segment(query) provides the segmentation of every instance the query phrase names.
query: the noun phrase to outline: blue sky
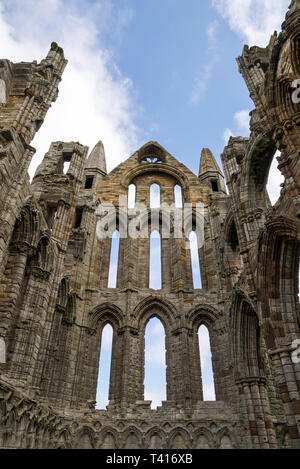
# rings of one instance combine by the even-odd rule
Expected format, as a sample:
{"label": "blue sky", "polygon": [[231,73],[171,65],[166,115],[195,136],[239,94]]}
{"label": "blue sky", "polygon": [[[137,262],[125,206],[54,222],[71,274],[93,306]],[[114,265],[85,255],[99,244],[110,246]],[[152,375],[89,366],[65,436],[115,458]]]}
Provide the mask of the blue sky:
{"label": "blue sky", "polygon": [[[0,56],[15,61],[41,59],[45,56],[53,39],[62,46],[69,61],[60,86],[59,98],[49,112],[45,122],[33,143],[38,150],[30,169],[31,176],[53,140],[78,141],[91,147],[100,139],[104,141],[109,171],[148,140],[156,140],[197,174],[202,147],[210,147],[218,161],[225,143],[224,135],[248,135],[248,113],[253,107],[245,84],[239,73],[235,58],[242,53],[243,44],[266,46],[273,31],[279,29],[291,0],[190,0],[186,2],[177,0],[0,0]],[[273,167],[274,191],[281,181]]]}
{"label": "blue sky", "polygon": [[[57,102],[53,104],[42,127],[33,142],[37,152],[30,168],[31,177],[50,145],[51,141],[78,141],[92,148],[101,138],[105,147],[108,170],[112,169],[147,141],[156,140],[198,175],[200,153],[203,147],[209,147],[219,163],[226,139],[231,135],[248,136],[248,113],[253,107],[248,91],[234,59],[241,54],[244,44],[266,46],[274,29],[279,30],[291,0],[148,0],[0,0],[0,57],[9,59],[14,62],[40,60],[45,57],[52,41],[56,41],[62,47],[69,62],[63,77]],[[268,188],[273,204],[277,199],[282,179],[273,161]]]}

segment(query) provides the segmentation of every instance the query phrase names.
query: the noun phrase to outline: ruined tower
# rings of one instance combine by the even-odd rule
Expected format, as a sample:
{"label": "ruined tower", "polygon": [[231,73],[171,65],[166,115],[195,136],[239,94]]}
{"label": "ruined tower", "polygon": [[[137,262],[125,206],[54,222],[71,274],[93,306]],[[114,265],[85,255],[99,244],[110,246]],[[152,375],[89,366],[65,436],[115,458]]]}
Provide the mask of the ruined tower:
{"label": "ruined tower", "polygon": [[[156,142],[150,141],[107,175],[104,145],[99,142],[90,154],[87,147],[75,142],[53,142],[30,183],[27,171],[35,150],[30,144],[58,93],[58,88],[66,63],[62,49],[53,43],[46,59],[40,62],[12,64],[8,59],[0,62],[0,448],[300,448],[300,361],[297,346],[300,341],[300,320],[298,283],[300,228],[300,104],[296,93],[300,71],[300,1],[292,1],[280,34],[274,34],[266,48],[246,46],[237,61],[255,106],[251,113],[250,138],[231,137],[221,156],[224,174],[209,149],[203,148],[198,177]],[[144,395],[145,327],[152,317],[158,317],[166,330],[166,399],[158,409],[152,410]],[[106,324],[112,325],[113,333],[109,402],[106,410],[95,410],[95,403],[102,332]],[[208,402],[203,399],[198,333],[200,325],[206,325],[210,336],[216,400]],[[159,289],[151,288],[149,276],[150,237],[154,229],[158,233],[161,247],[161,284]],[[280,170],[285,178],[279,201],[272,207],[266,189],[269,168],[277,150]],[[197,236],[202,288],[194,288],[189,237],[193,231]],[[108,282],[112,235],[119,231],[117,283],[113,287]],[[159,186],[160,204],[151,208],[151,186]],[[180,190],[184,211],[175,205],[174,189],[177,185]],[[128,209],[129,186],[134,187],[135,200]]]}

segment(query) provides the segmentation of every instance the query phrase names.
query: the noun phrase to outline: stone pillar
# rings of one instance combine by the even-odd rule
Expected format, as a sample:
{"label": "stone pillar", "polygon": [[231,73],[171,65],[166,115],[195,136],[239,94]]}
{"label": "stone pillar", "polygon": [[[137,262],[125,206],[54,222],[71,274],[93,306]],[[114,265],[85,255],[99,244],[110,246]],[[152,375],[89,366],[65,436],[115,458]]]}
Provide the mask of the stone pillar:
{"label": "stone pillar", "polygon": [[269,351],[275,371],[275,377],[282,401],[285,414],[287,421],[287,425],[293,448],[300,449],[300,369],[300,363],[293,363],[292,358],[292,352],[291,347],[283,347],[270,352]]}
{"label": "stone pillar", "polygon": [[190,250],[186,248],[186,244],[189,241],[184,236],[181,238],[176,238],[172,237],[170,240],[171,247],[170,245],[171,254],[170,258],[172,270],[172,283],[171,283],[173,291],[184,290],[193,290],[193,281],[191,265],[191,261]]}
{"label": "stone pillar", "polygon": [[27,288],[22,302],[20,305],[20,314],[18,322],[18,326],[15,330],[14,339],[14,347],[10,359],[8,374],[11,378],[17,379],[21,382],[31,384],[34,368],[40,349],[41,338],[46,316],[47,305],[49,300],[50,292],[48,280],[49,280],[49,272],[40,269],[32,265],[29,270],[29,278]]}
{"label": "stone pillar", "polygon": [[57,214],[53,226],[52,237],[59,242],[62,248],[66,249],[70,233],[71,227],[71,215],[74,214],[74,207],[71,211],[71,206],[64,201],[60,199],[57,209]]}
{"label": "stone pillar", "polygon": [[16,313],[15,309],[17,301],[22,290],[22,285],[24,280],[24,276],[29,250],[27,246],[21,243],[12,247],[9,254],[5,272],[2,278],[0,296],[0,334],[7,342],[13,325],[16,321]]}
{"label": "stone pillar", "polygon": [[243,378],[237,382],[239,388],[241,415],[243,421],[244,419],[245,437],[245,441],[248,448],[257,449],[275,449],[277,446],[275,431],[273,425],[266,387],[266,382],[265,378],[255,377]]}

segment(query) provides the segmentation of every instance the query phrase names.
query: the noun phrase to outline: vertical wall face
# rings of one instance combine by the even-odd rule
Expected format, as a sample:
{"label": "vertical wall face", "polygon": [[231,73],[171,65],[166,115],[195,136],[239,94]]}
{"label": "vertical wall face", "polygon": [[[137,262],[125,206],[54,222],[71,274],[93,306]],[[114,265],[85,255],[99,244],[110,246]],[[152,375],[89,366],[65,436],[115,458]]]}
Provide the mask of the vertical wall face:
{"label": "vertical wall face", "polygon": [[[232,209],[226,221],[227,231],[233,241],[231,225],[234,219],[244,271],[236,286],[245,296],[243,301],[233,297],[232,317],[239,322],[245,314],[244,306],[246,301],[255,310],[261,325],[261,338],[266,344],[261,346],[267,353],[263,358],[264,369],[273,382],[273,390],[269,387],[268,392],[271,397],[271,408],[277,415],[278,421],[287,421],[290,445],[296,448],[300,446],[298,417],[299,409],[299,364],[292,361],[293,341],[300,337],[298,286],[299,252],[299,160],[298,156],[300,145],[299,134],[299,103],[295,98],[297,93],[295,79],[299,77],[299,2],[293,1],[280,34],[272,36],[268,48],[245,47],[242,56],[238,58],[239,67],[248,87],[256,108],[251,114],[250,128],[251,134],[249,139],[231,138],[221,157],[230,192]],[[269,167],[277,149],[282,153],[277,164],[285,179],[279,200],[272,209],[266,190]],[[239,381],[247,419],[251,419],[255,414],[253,389],[263,404],[264,385],[261,374],[259,384],[254,376]],[[261,445],[260,435],[263,431],[253,423],[249,426],[249,437],[254,445]],[[235,344],[239,339],[241,323],[235,330]],[[281,403],[280,407],[275,398],[276,393]]]}
{"label": "vertical wall face", "polygon": [[[207,324],[211,334],[215,379],[218,400],[227,399],[228,393],[227,380],[231,373],[226,358],[228,344],[224,313],[220,305],[222,295],[226,293],[225,284],[220,277],[222,266],[218,264],[219,244],[214,241],[215,234],[220,230],[219,220],[209,210],[210,196],[215,206],[225,206],[227,196],[221,192],[214,195],[212,189],[202,184],[189,170],[179,163],[158,144],[150,142],[108,175],[104,175],[94,187],[84,184],[77,201],[80,208],[89,197],[89,218],[83,213],[80,227],[73,230],[69,240],[65,264],[72,288],[76,289],[80,298],[77,303],[76,322],[73,329],[78,340],[76,364],[70,375],[69,395],[64,403],[81,409],[95,402],[101,331],[108,321],[113,327],[113,345],[110,384],[110,400],[109,409],[116,411],[130,407],[150,409],[150,404],[144,400],[144,335],[147,322],[153,315],[160,319],[166,331],[167,399],[165,406],[192,405],[203,400],[198,339],[198,330],[201,323]],[[192,231],[197,232],[202,281],[202,289],[195,289],[193,283],[189,236]],[[150,237],[153,232],[159,233],[161,249],[160,259],[154,257],[152,277],[158,274],[157,268],[161,271],[161,286],[150,287]],[[118,259],[113,259],[113,245],[110,237],[117,229],[120,235]],[[110,262],[118,264],[116,285],[108,284]],[[86,232],[85,248],[78,259],[79,237],[75,240],[75,233]],[[175,210],[175,186],[180,186],[184,207]],[[129,187],[135,186],[135,196],[127,215]],[[40,168],[34,180],[34,185],[45,171]],[[155,185],[160,189],[154,193],[151,202],[151,190]],[[101,202],[95,207],[91,194]],[[101,160],[104,156],[95,147]],[[94,149],[89,160],[96,154]],[[93,165],[98,166],[94,158]]]}
{"label": "vertical wall face", "polygon": [[0,217],[0,274],[5,264],[5,257],[16,219],[25,203],[26,198],[31,195],[27,171],[35,150],[29,145],[37,131],[40,127],[52,102],[57,98],[58,86],[66,63],[62,50],[54,42],[47,56],[39,65],[35,62],[14,64],[7,60],[0,60],[0,188],[1,194]]}
{"label": "vertical wall face", "polygon": [[31,385],[34,379],[34,369],[39,355],[45,318],[51,289],[51,283],[56,276],[51,263],[55,256],[47,225],[30,187],[27,171],[35,150],[29,144],[40,127],[52,102],[56,99],[60,80],[66,64],[62,50],[54,42],[47,57],[39,65],[35,62],[14,64],[6,60],[0,60],[0,189],[1,195],[0,216],[0,336],[5,348],[5,363],[1,363],[1,370],[6,375],[18,380],[21,385]]}

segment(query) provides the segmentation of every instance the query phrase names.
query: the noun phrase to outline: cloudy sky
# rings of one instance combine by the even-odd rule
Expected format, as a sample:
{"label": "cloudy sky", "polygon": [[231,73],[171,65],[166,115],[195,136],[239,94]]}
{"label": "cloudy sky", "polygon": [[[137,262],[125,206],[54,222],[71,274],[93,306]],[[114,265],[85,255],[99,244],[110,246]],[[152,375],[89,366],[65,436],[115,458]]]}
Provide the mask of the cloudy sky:
{"label": "cloudy sky", "polygon": [[[156,140],[194,172],[198,172],[200,152],[203,147],[209,147],[218,160],[229,135],[248,136],[249,111],[254,108],[234,58],[240,55],[244,44],[266,46],[273,31],[279,30],[291,0],[189,0],[185,3],[181,0],[0,0],[0,57],[16,61],[39,61],[45,57],[53,40],[62,47],[69,62],[63,77],[57,102],[53,104],[40,131],[33,142],[37,152],[30,169],[31,176],[53,140],[77,141],[92,148],[101,138],[105,147],[109,171],[147,141]],[[268,190],[273,203],[278,198],[281,180],[275,158],[270,173]],[[157,396],[158,391],[151,390]]]}

